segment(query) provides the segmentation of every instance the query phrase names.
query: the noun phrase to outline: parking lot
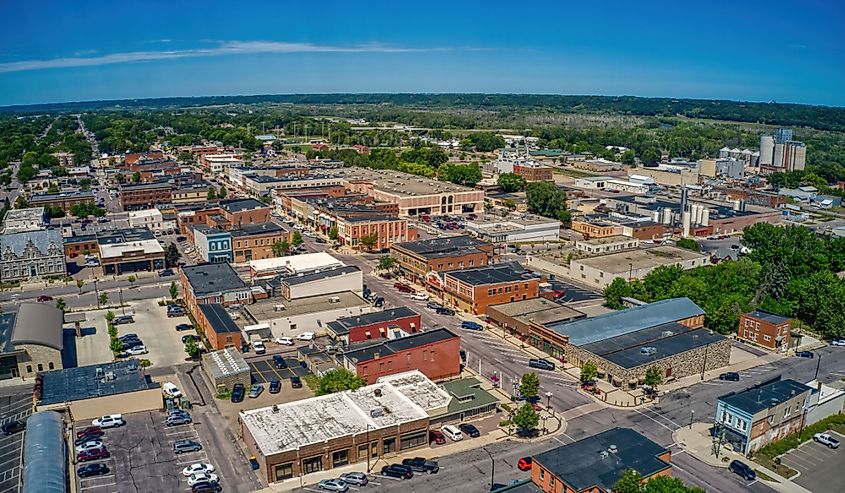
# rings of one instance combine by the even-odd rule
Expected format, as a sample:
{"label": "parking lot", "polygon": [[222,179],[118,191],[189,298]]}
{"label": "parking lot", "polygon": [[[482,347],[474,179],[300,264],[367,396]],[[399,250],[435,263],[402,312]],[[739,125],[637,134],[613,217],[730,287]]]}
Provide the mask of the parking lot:
{"label": "parking lot", "polygon": [[556,290],[561,289],[565,291],[565,294],[558,300],[561,302],[577,302],[597,299],[601,298],[601,295],[569,283],[558,280],[550,280],[549,283],[551,284],[552,288]]}
{"label": "parking lot", "polygon": [[272,360],[272,356],[265,359],[253,360],[248,361],[251,371],[251,375],[253,383],[268,383],[273,380],[278,380],[282,381],[284,387],[284,382],[290,379],[293,375],[303,377],[311,372],[308,369],[302,366],[297,359],[289,357],[284,357],[289,368],[283,369],[275,368]]}
{"label": "parking lot", "polygon": [[[196,423],[167,428],[164,424],[165,412],[152,411],[123,416],[128,424],[122,427],[104,430],[103,442],[112,455],[108,459],[92,462],[103,462],[110,468],[109,474],[87,478],[77,478],[78,490],[83,493],[134,493],[191,491],[182,472],[183,468],[193,463],[211,463],[206,449],[176,455],[172,450],[172,443],[185,438],[202,442],[195,428]],[[76,423],[75,427],[76,431],[92,424],[87,421]],[[225,487],[225,479],[220,476],[220,483]]]}
{"label": "parking lot", "polygon": [[[782,463],[799,472],[799,476],[793,479],[794,482],[815,493],[840,492],[845,491],[845,474],[841,473],[845,465],[845,450],[841,446],[836,449],[831,449],[824,445],[810,441],[785,455],[781,459]],[[830,433],[841,442],[845,442],[845,436],[830,431]]]}
{"label": "parking lot", "polygon": [[[0,435],[0,493],[16,493],[20,491],[21,462],[22,458],[24,433],[21,432],[7,436]],[[24,420],[32,413],[32,394],[17,394],[13,395],[0,397],[0,426],[14,420]]]}

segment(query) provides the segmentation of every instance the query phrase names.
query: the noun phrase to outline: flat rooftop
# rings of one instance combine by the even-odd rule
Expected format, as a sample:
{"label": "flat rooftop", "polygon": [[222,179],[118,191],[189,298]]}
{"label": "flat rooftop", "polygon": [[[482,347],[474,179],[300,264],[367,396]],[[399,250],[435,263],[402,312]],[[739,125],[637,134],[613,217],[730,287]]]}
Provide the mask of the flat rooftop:
{"label": "flat rooftop", "polygon": [[272,270],[285,270],[292,273],[336,266],[344,266],[343,262],[325,252],[318,252],[306,254],[256,260],[249,261],[250,268],[258,272]]}
{"label": "flat rooftop", "polygon": [[681,324],[673,323],[642,330],[586,345],[580,347],[622,367],[628,369],[634,368],[723,340],[724,336],[704,328],[690,330]]}
{"label": "flat rooftop", "polygon": [[406,197],[433,195],[441,193],[449,193],[472,192],[474,189],[446,182],[439,181],[392,170],[381,170],[358,167],[336,169],[335,173],[349,181],[363,181],[372,182],[375,189],[396,195]]}
{"label": "flat rooftop", "polygon": [[269,206],[255,199],[249,198],[244,199],[235,199],[221,200],[219,203],[220,208],[230,213],[234,213],[258,209],[265,208],[269,208]]}
{"label": "flat rooftop", "polygon": [[635,270],[652,269],[660,266],[701,259],[707,259],[710,255],[672,246],[661,246],[624,251],[574,260],[578,263],[605,272],[613,274],[623,273],[626,275],[631,269]]}
{"label": "flat rooftop", "polygon": [[215,304],[199,304],[198,306],[211,326],[212,330],[217,334],[235,332],[240,332],[240,328],[234,321],[222,305],[214,303]]}
{"label": "flat rooftop", "polygon": [[665,448],[631,429],[618,427],[533,456],[533,459],[558,477],[572,489],[579,491],[596,486],[605,491],[610,491],[626,470],[633,469],[646,478],[671,467],[671,464],[658,457],[667,452]]}
{"label": "flat rooftop", "polygon": [[728,394],[720,397],[719,400],[731,406],[742,410],[752,415],[786,401],[803,392],[808,392],[813,389],[804,384],[791,379],[787,379],[768,383],[749,388],[742,391]]}
{"label": "flat rooftop", "polygon": [[6,353],[14,351],[15,349],[12,339],[17,312],[10,312],[6,313],[0,313],[0,353]]}
{"label": "flat rooftop", "polygon": [[[280,299],[271,299],[245,306],[244,309],[259,323],[268,320],[285,317],[291,317],[311,313],[317,313],[330,310],[371,307],[371,303],[360,296],[350,291],[319,295],[292,300]],[[337,302],[329,302],[329,298],[338,298]]]}
{"label": "flat rooftop", "polygon": [[683,297],[662,300],[647,304],[607,313],[590,318],[559,324],[547,325],[547,328],[569,338],[569,344],[581,346],[615,337],[644,329],[682,320],[704,314],[704,311],[688,298]]}
{"label": "flat rooftop", "polygon": [[423,373],[418,370],[411,371],[380,377],[377,379],[377,383],[389,383],[401,393],[411,400],[412,402],[427,412],[435,411],[449,405],[452,398],[448,392],[427,378]]}
{"label": "flat rooftop", "polygon": [[43,381],[39,405],[46,405],[128,393],[160,387],[158,383],[153,382],[141,370],[139,362],[135,360],[128,360],[111,363],[50,371],[42,373]]}
{"label": "flat rooftop", "polygon": [[445,327],[417,333],[396,339],[391,339],[354,350],[349,350],[344,354],[344,358],[354,363],[370,361],[377,357],[382,357],[394,354],[414,348],[459,337],[455,334]]}
{"label": "flat rooftop", "polygon": [[395,244],[394,248],[404,250],[426,258],[435,258],[445,256],[459,255],[468,253],[472,251],[477,251],[479,247],[491,245],[489,243],[467,235],[451,237],[443,237]]}
{"label": "flat rooftop", "polygon": [[389,383],[377,383],[351,391],[345,391],[248,411],[241,411],[240,419],[248,429],[261,453],[268,456],[314,444],[354,435],[362,435],[372,431],[390,427],[394,429],[402,424],[428,419],[428,413]]}
{"label": "flat rooftop", "polygon": [[186,266],[181,269],[192,288],[196,296],[201,296],[223,292],[246,289],[247,287],[245,283],[228,263],[215,263],[211,264],[202,264],[194,266]]}
{"label": "flat rooftop", "polygon": [[445,275],[453,278],[470,285],[475,286],[523,281],[529,282],[521,276],[525,271],[523,267],[517,262],[509,262],[486,266],[478,268],[446,272]]}
{"label": "flat rooftop", "polygon": [[208,353],[203,353],[202,358],[204,363],[203,367],[208,368],[214,378],[224,378],[233,375],[237,375],[250,372],[251,371],[249,366],[238,349],[232,348],[225,348],[225,349]]}
{"label": "flat rooftop", "polygon": [[126,243],[114,244],[101,244],[99,248],[99,255],[102,260],[107,260],[115,258],[121,258],[124,254],[132,252],[142,252],[145,254],[164,254],[164,250],[161,244],[156,240],[141,240]]}
{"label": "flat rooftop", "polygon": [[341,266],[339,267],[332,267],[315,271],[288,275],[279,277],[278,280],[281,284],[286,284],[290,286],[304,284],[336,277],[344,276],[356,273],[361,272],[357,266]]}
{"label": "flat rooftop", "polygon": [[289,230],[272,222],[260,222],[262,223],[247,224],[231,231],[232,236],[237,238],[238,237],[255,236],[267,234],[277,234],[289,231]]}
{"label": "flat rooftop", "polygon": [[585,318],[585,314],[579,311],[559,304],[544,298],[533,298],[535,299],[522,300],[504,304],[490,306],[488,309],[509,317],[515,318],[526,323],[531,322],[543,325],[552,323],[570,321]]}
{"label": "flat rooftop", "polygon": [[402,306],[384,310],[377,311],[352,317],[346,317],[340,318],[327,324],[335,334],[339,335],[348,334],[352,328],[381,323],[385,323],[405,318],[419,316],[419,313],[407,307]]}
{"label": "flat rooftop", "polygon": [[791,321],[791,318],[781,316],[758,309],[757,309],[747,314],[747,315],[756,319],[762,320],[770,323],[776,325],[787,322]]}

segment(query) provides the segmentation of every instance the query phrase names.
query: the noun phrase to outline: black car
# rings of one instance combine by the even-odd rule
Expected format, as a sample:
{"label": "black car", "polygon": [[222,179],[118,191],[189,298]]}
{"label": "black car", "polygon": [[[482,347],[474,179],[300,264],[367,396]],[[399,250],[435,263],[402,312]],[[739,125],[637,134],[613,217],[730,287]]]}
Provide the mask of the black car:
{"label": "black car", "polygon": [[455,315],[455,311],[453,309],[446,307],[441,307],[436,309],[436,313],[439,314],[451,316]]}
{"label": "black car", "polygon": [[413,477],[413,473],[412,469],[408,466],[399,464],[393,464],[385,466],[381,469],[381,476],[387,476],[402,479],[410,479]]}
{"label": "black car", "polygon": [[271,380],[270,384],[269,385],[269,392],[272,393],[279,393],[281,389],[281,384],[279,380]]}
{"label": "black car", "polygon": [[244,384],[236,383],[233,387],[230,400],[234,403],[238,403],[243,401],[245,394],[245,389]]}
{"label": "black car", "polygon": [[747,480],[752,481],[756,479],[756,473],[751,467],[744,463],[738,460],[733,460],[730,464],[729,468],[733,472],[737,474]]}
{"label": "black car", "polygon": [[459,428],[463,434],[467,435],[472,438],[476,438],[480,436],[480,432],[474,425],[465,423],[460,423]]}
{"label": "black car", "polygon": [[113,322],[114,325],[129,324],[130,324],[135,322],[133,316],[129,315],[122,315],[124,316],[119,316],[114,319]]}
{"label": "black car", "polygon": [[276,354],[277,355],[273,355],[273,361],[275,368],[280,369],[286,369],[288,366],[284,358],[280,355]]}
{"label": "black car", "polygon": [[440,303],[433,301],[429,301],[426,305],[426,307],[430,309],[437,310],[444,307]]}
{"label": "black car", "polygon": [[215,482],[206,481],[202,481],[194,484],[191,488],[191,493],[216,493],[222,491],[222,487],[219,483]]}
{"label": "black car", "polygon": [[77,472],[78,476],[82,478],[96,476],[106,474],[110,471],[109,467],[105,464],[101,463],[89,463],[91,464],[86,464],[78,468]]}
{"label": "black car", "polygon": [[815,356],[813,352],[809,351],[799,351],[795,353],[796,356],[806,358],[813,359],[814,357]]}
{"label": "black car", "polygon": [[131,340],[138,340],[139,338],[137,334],[133,333],[129,333],[119,337],[117,338],[122,341]]}
{"label": "black car", "polygon": [[410,458],[402,460],[402,465],[410,467],[415,472],[423,472],[427,474],[436,474],[439,470],[438,462],[419,457],[415,458]]}
{"label": "black car", "polygon": [[302,382],[300,377],[298,376],[292,376],[290,379],[292,389],[293,388],[302,388]]}
{"label": "black car", "polygon": [[326,244],[327,242],[326,240],[321,237],[319,237],[315,239],[316,243],[321,244]]}
{"label": "black car", "polygon": [[528,365],[529,367],[534,368],[552,371],[555,369],[555,364],[552,362],[545,359],[530,359]]}
{"label": "black car", "polygon": [[467,359],[467,354],[465,350],[461,349],[459,352],[459,355],[462,362],[466,363]]}
{"label": "black car", "polygon": [[2,430],[5,435],[11,435],[23,431],[26,427],[26,422],[22,420],[12,420],[2,425]]}
{"label": "black car", "polygon": [[124,343],[123,344],[123,348],[126,349],[131,349],[137,347],[142,346],[145,344],[139,339],[128,339],[120,342]]}
{"label": "black car", "polygon": [[739,381],[740,377],[739,373],[735,372],[727,372],[719,375],[719,380],[728,381]]}
{"label": "black car", "polygon": [[164,269],[158,273],[160,277],[167,277],[172,276],[174,275],[174,271],[171,269]]}
{"label": "black car", "polygon": [[178,324],[175,328],[177,331],[192,330],[194,329],[194,325],[186,323],[184,324]]}
{"label": "black car", "polygon": [[74,441],[74,445],[80,445],[88,441],[101,440],[102,435],[92,434],[88,434],[82,436],[78,438]]}

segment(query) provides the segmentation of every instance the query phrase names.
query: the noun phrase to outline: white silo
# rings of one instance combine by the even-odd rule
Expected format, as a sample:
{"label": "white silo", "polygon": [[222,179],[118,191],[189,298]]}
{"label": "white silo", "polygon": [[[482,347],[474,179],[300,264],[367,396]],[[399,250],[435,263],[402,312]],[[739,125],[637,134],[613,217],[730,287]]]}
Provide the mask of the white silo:
{"label": "white silo", "polygon": [[663,210],[663,224],[670,224],[672,220],[672,212],[671,208],[667,207],[666,206]]}
{"label": "white silo", "polygon": [[774,148],[775,144],[773,136],[769,135],[761,136],[760,142],[760,146],[759,165],[767,165],[771,166],[773,162]]}
{"label": "white silo", "polygon": [[652,218],[653,222],[658,223],[660,222],[660,212],[659,210],[655,210],[654,212],[653,210],[653,216]]}
{"label": "white silo", "polygon": [[733,203],[733,210],[738,211],[740,210],[740,200],[734,200]]}
{"label": "white silo", "polygon": [[689,237],[690,235],[690,230],[691,212],[687,211],[688,212],[683,212],[683,237]]}
{"label": "white silo", "polygon": [[704,206],[701,204],[696,204],[696,210],[694,220],[694,224],[696,225],[700,225],[701,223]]}
{"label": "white silo", "polygon": [[709,226],[709,218],[710,212],[708,208],[704,208],[702,215],[701,226],[705,226],[703,227]]}

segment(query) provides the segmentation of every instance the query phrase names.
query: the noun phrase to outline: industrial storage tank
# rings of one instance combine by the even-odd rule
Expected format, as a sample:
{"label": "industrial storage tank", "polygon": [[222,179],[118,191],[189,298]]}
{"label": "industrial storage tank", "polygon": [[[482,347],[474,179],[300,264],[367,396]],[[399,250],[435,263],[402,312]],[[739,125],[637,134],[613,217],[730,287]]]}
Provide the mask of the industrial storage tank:
{"label": "industrial storage tank", "polygon": [[671,224],[672,218],[672,212],[671,208],[665,207],[667,208],[663,208],[663,224]]}
{"label": "industrial storage tank", "polygon": [[704,208],[702,215],[701,227],[702,226],[709,226],[709,218],[710,212],[708,208]]}

